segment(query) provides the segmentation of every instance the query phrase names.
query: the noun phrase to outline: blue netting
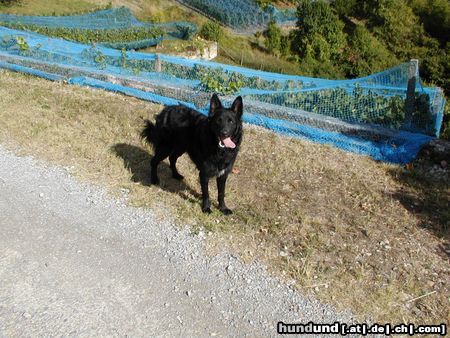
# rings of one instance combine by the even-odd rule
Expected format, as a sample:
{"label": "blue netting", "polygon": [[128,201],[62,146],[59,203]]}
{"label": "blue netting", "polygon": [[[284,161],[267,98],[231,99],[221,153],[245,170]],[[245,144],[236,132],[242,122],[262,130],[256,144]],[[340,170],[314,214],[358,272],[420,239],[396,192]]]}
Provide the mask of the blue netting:
{"label": "blue netting", "polygon": [[296,23],[297,19],[297,13],[296,9],[289,9],[291,8],[281,10],[271,5],[268,5],[265,11],[275,22],[282,25],[284,24],[288,24],[293,25]]}
{"label": "blue netting", "polygon": [[140,39],[136,41],[122,41],[114,42],[94,41],[102,44],[107,47],[119,49],[141,49],[156,45],[164,39],[190,39],[197,31],[197,25],[187,22],[151,23],[140,22],[127,7],[121,7],[120,8],[97,11],[88,14],[67,16],[25,16],[0,13],[0,25],[7,25],[13,28],[25,29],[39,32],[39,29],[44,29],[50,32],[60,29],[70,30],[76,34],[84,34],[86,30],[94,32],[99,31],[131,31],[142,28],[155,29],[161,30],[162,35],[157,37],[147,38]]}
{"label": "blue netting", "polygon": [[408,98],[413,108],[406,114],[408,82],[411,82],[411,65],[407,63],[368,77],[350,80],[331,80],[271,73],[204,61],[190,60],[172,56],[120,51],[99,46],[91,46],[47,37],[34,33],[0,27],[0,67],[26,72],[54,80],[64,79],[70,83],[95,87],[119,92],[162,104],[171,104],[181,101],[206,113],[210,96],[207,79],[212,79],[224,86],[238,83],[242,86],[236,94],[222,96],[225,102],[231,102],[238,93],[243,96],[245,105],[245,121],[265,127],[287,135],[305,138],[322,143],[332,144],[343,149],[371,156],[375,159],[398,163],[405,163],[413,160],[422,145],[438,133],[442,120],[445,101],[441,90],[437,88],[425,88],[420,85],[420,79],[416,73],[416,93]]}
{"label": "blue netting", "polygon": [[217,20],[228,26],[239,29],[246,28],[262,28],[267,25],[271,19],[275,20],[278,24],[295,23],[296,19],[296,11],[292,9],[280,10],[270,5],[263,11],[253,0],[180,0],[178,1],[201,12],[207,16]]}

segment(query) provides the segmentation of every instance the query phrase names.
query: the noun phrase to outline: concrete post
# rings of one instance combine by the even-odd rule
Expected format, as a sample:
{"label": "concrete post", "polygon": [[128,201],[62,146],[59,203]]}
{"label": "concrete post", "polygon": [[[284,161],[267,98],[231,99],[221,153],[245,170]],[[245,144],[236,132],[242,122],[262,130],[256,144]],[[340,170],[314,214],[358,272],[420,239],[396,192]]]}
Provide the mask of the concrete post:
{"label": "concrete post", "polygon": [[157,72],[161,72],[162,70],[162,66],[160,56],[159,54],[156,54],[155,67],[155,71]]}

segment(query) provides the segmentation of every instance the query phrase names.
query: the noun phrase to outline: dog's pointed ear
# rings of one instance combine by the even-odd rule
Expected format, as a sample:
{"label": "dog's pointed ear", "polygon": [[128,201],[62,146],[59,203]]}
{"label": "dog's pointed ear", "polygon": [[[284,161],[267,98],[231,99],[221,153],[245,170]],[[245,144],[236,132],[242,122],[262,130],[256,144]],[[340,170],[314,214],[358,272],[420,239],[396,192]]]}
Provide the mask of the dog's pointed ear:
{"label": "dog's pointed ear", "polygon": [[210,103],[209,116],[213,116],[217,110],[222,108],[222,105],[220,100],[218,96],[214,93],[211,99]]}
{"label": "dog's pointed ear", "polygon": [[243,113],[243,101],[241,96],[238,96],[234,101],[232,105],[231,110],[236,113],[239,118],[241,118]]}

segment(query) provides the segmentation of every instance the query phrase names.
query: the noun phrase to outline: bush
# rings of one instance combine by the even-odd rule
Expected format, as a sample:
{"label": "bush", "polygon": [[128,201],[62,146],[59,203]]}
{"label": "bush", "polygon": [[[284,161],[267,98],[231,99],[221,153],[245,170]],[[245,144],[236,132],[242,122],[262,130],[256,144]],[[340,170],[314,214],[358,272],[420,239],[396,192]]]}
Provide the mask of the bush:
{"label": "bush", "polygon": [[394,65],[400,63],[394,55],[375,37],[363,26],[357,25],[349,35],[348,40],[348,46],[344,53],[345,68],[347,77],[357,77],[366,76],[372,73],[381,71]]}
{"label": "bush", "polygon": [[311,0],[301,0],[298,7],[297,16],[298,16],[297,29],[295,32],[294,44],[294,48],[299,55],[304,57],[307,56],[323,61],[327,58],[335,58],[339,57],[346,44],[346,37],[343,31],[344,24],[333,11],[330,5],[326,2],[322,0],[315,1]]}
{"label": "bush", "polygon": [[199,35],[203,38],[209,41],[214,41],[218,42],[223,36],[223,30],[221,26],[217,23],[213,22],[208,22],[204,24],[203,24],[200,30]]}
{"label": "bush", "polygon": [[357,0],[336,0],[333,2],[333,6],[336,12],[339,16],[352,16],[354,9],[355,9]]}
{"label": "bush", "polygon": [[267,30],[265,30],[263,34],[265,38],[265,41],[264,41],[266,49],[271,53],[275,54],[279,52],[281,50],[281,46],[282,34],[280,28],[276,25],[275,21],[271,20],[268,26]]}
{"label": "bush", "polygon": [[413,0],[412,5],[413,11],[420,17],[424,25],[427,32],[432,36],[439,39],[441,41],[446,41],[450,35],[450,2],[447,0]]}
{"label": "bush", "polygon": [[444,111],[444,117],[443,126],[442,126],[440,138],[445,139],[450,141],[450,108],[449,104],[447,104]]}

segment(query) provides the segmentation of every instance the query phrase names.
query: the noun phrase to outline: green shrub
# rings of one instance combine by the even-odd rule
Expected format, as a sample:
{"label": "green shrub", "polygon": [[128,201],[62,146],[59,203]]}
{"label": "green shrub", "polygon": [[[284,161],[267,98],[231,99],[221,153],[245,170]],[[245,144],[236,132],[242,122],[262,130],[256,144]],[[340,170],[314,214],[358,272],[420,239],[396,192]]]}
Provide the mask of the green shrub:
{"label": "green shrub", "polygon": [[224,72],[219,69],[213,69],[209,68],[200,76],[200,89],[207,92],[213,92],[226,95],[229,94],[233,94],[239,91],[243,87],[244,83],[241,75],[237,73],[230,73]]}
{"label": "green shrub", "polygon": [[352,32],[348,36],[348,44],[343,55],[345,62],[344,66],[346,72],[346,76],[352,78],[366,76],[372,73],[381,71],[400,63],[394,55],[375,37],[362,25],[356,25]]}
{"label": "green shrub", "polygon": [[426,31],[432,36],[439,39],[441,41],[446,41],[450,35],[450,2],[447,0],[413,0],[411,4],[413,10],[421,19],[424,25]]}
{"label": "green shrub", "polygon": [[441,132],[440,138],[445,139],[450,141],[450,107],[448,103],[447,104],[445,107],[444,114],[444,119],[442,127]]}
{"label": "green shrub", "polygon": [[269,23],[268,27],[263,33],[263,34],[265,38],[264,43],[266,48],[270,53],[275,54],[276,54],[281,51],[281,44],[282,34],[280,29],[277,25],[273,19]]}
{"label": "green shrub", "polygon": [[[385,96],[369,90],[364,90],[360,87],[355,87],[352,93],[342,88],[312,91],[280,93],[271,95],[255,95],[256,100],[303,110],[352,122],[376,124],[395,129],[400,129],[404,128],[405,112],[405,101],[403,97],[399,96]],[[416,108],[412,115],[412,127],[416,128],[428,133],[433,133],[431,115],[429,108],[429,95],[421,94],[423,95],[416,95]]]}
{"label": "green shrub", "polygon": [[206,40],[210,41],[214,41],[218,42],[223,36],[223,30],[221,26],[217,23],[213,22],[205,22],[207,23],[203,24],[200,30],[199,35]]}
{"label": "green shrub", "polygon": [[302,57],[309,56],[315,59],[323,61],[327,59],[340,57],[342,51],[346,45],[346,36],[343,30],[344,24],[333,11],[329,3],[322,0],[315,1],[311,0],[301,0],[299,4],[297,13],[298,19],[297,26],[293,43],[295,51]]}

